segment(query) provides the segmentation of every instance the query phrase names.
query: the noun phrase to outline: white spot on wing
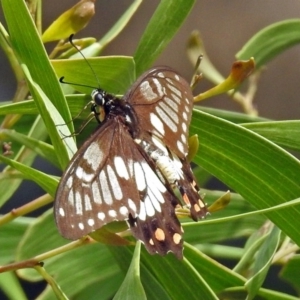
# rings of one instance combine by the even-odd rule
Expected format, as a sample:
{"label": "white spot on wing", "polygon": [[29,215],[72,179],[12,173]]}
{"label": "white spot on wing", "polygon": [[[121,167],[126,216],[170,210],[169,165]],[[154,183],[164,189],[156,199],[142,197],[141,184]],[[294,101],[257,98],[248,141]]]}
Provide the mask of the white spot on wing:
{"label": "white spot on wing", "polygon": [[174,99],[179,105],[181,101],[181,100],[182,99],[173,93],[171,93],[171,95],[172,99]]}
{"label": "white spot on wing", "polygon": [[92,189],[93,199],[95,203],[100,204],[102,203],[102,198],[100,192],[99,185],[96,181],[92,183],[91,187]]}
{"label": "white spot on wing", "polygon": [[103,221],[105,218],[105,214],[103,212],[99,212],[97,216],[99,217],[97,218]]}
{"label": "white spot on wing", "polygon": [[115,218],[117,215],[116,211],[114,210],[109,210],[108,213],[110,217]]}
{"label": "white spot on wing", "polygon": [[86,173],[82,167],[78,166],[76,170],[76,175],[79,179],[85,181],[83,182],[88,182],[92,181],[93,177],[94,179],[94,174],[90,174]]}
{"label": "white spot on wing", "polygon": [[146,217],[146,213],[145,204],[143,201],[141,201],[140,206],[140,210],[138,216],[140,220],[145,221]]}
{"label": "white spot on wing", "polygon": [[85,210],[87,211],[91,211],[92,209],[91,202],[90,198],[88,194],[85,194],[84,196],[84,200]]}
{"label": "white spot on wing", "polygon": [[131,210],[136,213],[137,209],[136,205],[135,204],[132,199],[129,198],[128,201],[128,205]]}
{"label": "white spot on wing", "polygon": [[162,121],[158,118],[156,114],[152,113],[150,113],[150,121],[153,126],[160,134],[164,135],[165,133],[164,127]]}
{"label": "white spot on wing", "polygon": [[164,100],[174,111],[178,113],[178,107],[177,103],[174,102],[171,98],[165,97]]}
{"label": "white spot on wing", "polygon": [[[161,212],[161,208],[160,203],[164,203],[164,199],[162,194],[160,192],[156,193],[156,195],[152,192],[152,188],[149,188],[148,193],[149,196],[151,200],[153,206],[156,211]],[[157,197],[158,195],[158,199]]]}
{"label": "white spot on wing", "polygon": [[121,206],[119,209],[120,214],[124,216],[128,216],[129,211],[128,210],[126,206]]}
{"label": "white spot on wing", "polygon": [[75,195],[75,206],[76,214],[81,215],[82,215],[83,211],[82,210],[82,200],[81,196],[79,192],[76,192]]}
{"label": "white spot on wing", "polygon": [[83,157],[92,168],[95,172],[103,159],[103,153],[98,144],[99,143],[93,142],[89,145],[89,146],[84,153]]}
{"label": "white spot on wing", "polygon": [[132,159],[128,159],[127,162],[127,166],[129,170],[130,177],[133,177],[134,174],[133,169],[134,165],[133,167],[133,160]]}
{"label": "white spot on wing", "polygon": [[71,176],[69,177],[68,178],[66,184],[66,186],[70,189],[72,187],[73,183],[73,177]]}
{"label": "white spot on wing", "polygon": [[93,219],[88,219],[87,223],[88,223],[89,226],[93,226],[95,223]]}
{"label": "white spot on wing", "polygon": [[157,91],[159,96],[162,97],[164,94],[162,88],[162,86],[157,78],[153,78],[153,82],[156,87]]}
{"label": "white spot on wing", "polygon": [[84,171],[82,167],[78,166],[75,173],[79,180],[80,179],[81,180],[83,176],[83,173]]}
{"label": "white spot on wing", "polygon": [[177,132],[177,127],[176,125],[170,118],[160,107],[156,106],[156,108],[155,108],[157,112],[161,118],[165,123],[173,132]]}
{"label": "white spot on wing", "polygon": [[72,188],[69,192],[68,197],[68,203],[72,206],[74,206],[74,194]]}
{"label": "white spot on wing", "polygon": [[59,208],[59,215],[63,217],[65,216],[65,212],[63,208]]}
{"label": "white spot on wing", "polygon": [[134,169],[135,179],[137,186],[138,190],[143,192],[146,187],[145,176],[144,174],[141,166],[140,163],[136,162],[134,164]]}
{"label": "white spot on wing", "polygon": [[184,144],[185,144],[187,140],[186,141],[186,136],[183,134],[181,134],[181,139]]}
{"label": "white spot on wing", "polygon": [[147,216],[154,216],[155,212],[152,202],[157,200],[155,199],[150,199],[149,194],[146,198],[145,196],[144,202]]}
{"label": "white spot on wing", "polygon": [[181,153],[185,154],[184,151],[184,147],[181,141],[177,141],[177,145],[178,149]]}
{"label": "white spot on wing", "polygon": [[155,145],[156,146],[161,150],[163,151],[164,155],[168,155],[168,152],[162,141],[154,136],[152,136],[152,140]]}
{"label": "white spot on wing", "polygon": [[153,91],[148,81],[145,81],[140,84],[140,90],[143,95],[147,101],[151,102],[153,100],[157,98],[157,94],[153,92]]}
{"label": "white spot on wing", "polygon": [[182,123],[182,128],[184,133],[185,132],[186,134],[187,130],[187,126],[186,123]]}
{"label": "white spot on wing", "polygon": [[171,118],[174,122],[178,124],[178,116],[172,109],[171,110],[169,106],[162,102],[160,102],[159,105]]}
{"label": "white spot on wing", "polygon": [[113,193],[115,197],[117,200],[121,200],[123,197],[122,191],[115,173],[113,169],[112,169],[110,165],[107,166],[107,171],[111,187],[112,187]]}
{"label": "white spot on wing", "polygon": [[152,185],[156,187],[159,191],[163,193],[166,192],[166,188],[158,178],[154,172],[152,170],[148,164],[144,163],[143,162],[142,167],[144,171],[146,175],[147,173],[146,181],[147,179],[147,185],[148,187],[152,187]]}
{"label": "white spot on wing", "polygon": [[188,120],[188,116],[187,116],[186,112],[182,112],[184,113],[182,114],[184,119],[187,121]]}
{"label": "white spot on wing", "polygon": [[175,76],[174,76],[177,81],[181,80],[180,79],[178,75],[176,73]]}
{"label": "white spot on wing", "polygon": [[170,84],[167,84],[168,88],[179,97],[183,96],[182,95],[181,91],[174,86]]}
{"label": "white spot on wing", "polygon": [[79,229],[83,230],[84,228],[84,224],[82,223],[78,223],[78,225]]}
{"label": "white spot on wing", "polygon": [[109,205],[111,205],[113,202],[112,196],[109,187],[106,174],[105,174],[104,170],[102,170],[99,175],[99,179],[101,186],[102,193],[104,202]]}
{"label": "white spot on wing", "polygon": [[129,179],[129,175],[123,159],[122,157],[118,156],[117,155],[114,159],[115,168],[117,172],[120,177],[125,179],[127,180]]}

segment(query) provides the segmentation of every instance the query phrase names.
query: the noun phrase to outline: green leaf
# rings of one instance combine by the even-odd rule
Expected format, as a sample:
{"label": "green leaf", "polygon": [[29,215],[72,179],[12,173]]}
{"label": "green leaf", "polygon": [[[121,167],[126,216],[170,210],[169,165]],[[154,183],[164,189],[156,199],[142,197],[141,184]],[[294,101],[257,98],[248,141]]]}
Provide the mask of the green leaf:
{"label": "green leaf", "polygon": [[6,272],[8,273],[1,274],[0,281],[0,290],[5,293],[8,297],[10,299],[26,300],[27,298],[25,293],[22,288],[22,287],[15,274],[11,272]]}
{"label": "green leaf", "polygon": [[259,68],[278,55],[290,47],[300,43],[300,19],[291,19],[278,22],[266,27],[254,35],[243,47],[235,56],[239,59],[249,59],[250,57],[254,57],[256,63],[256,67]]}
{"label": "green leaf", "polygon": [[[163,257],[156,255],[151,256],[142,246],[140,267],[142,280],[145,290],[147,294],[147,298],[152,299],[218,299],[207,284],[203,279],[201,274],[191,265],[189,261],[185,259],[179,261],[173,254],[169,254]],[[120,248],[122,247],[110,247],[110,249],[123,270],[128,269],[128,264],[132,256],[132,247]],[[156,294],[155,290],[159,290],[159,294]],[[149,288],[150,285],[152,289]]]}
{"label": "green leaf", "polygon": [[[64,120],[70,120],[70,114],[60,86],[53,68],[49,60],[45,49],[42,43],[38,32],[32,19],[25,2],[22,0],[5,0],[1,2],[6,21],[9,31],[10,39],[14,50],[18,56],[21,63],[25,64],[28,68],[34,82],[37,82],[49,99],[53,102],[54,106],[58,109]],[[72,127],[69,128],[73,131]]]}
{"label": "green leaf", "polygon": [[[15,177],[16,173],[14,169],[9,166],[3,170],[2,175],[2,179],[6,179],[0,181],[0,191],[1,189],[0,198],[0,205],[4,204],[10,198],[20,185],[22,181],[18,175]],[[47,136],[47,132],[45,127],[40,117],[37,117],[32,125],[27,137],[32,137],[32,138],[40,140],[44,140]],[[37,154],[28,149],[21,148],[15,156],[15,160],[22,164],[29,166],[32,164]],[[23,124],[22,123],[25,128],[29,127]]]}
{"label": "green leaf", "polygon": [[24,101],[15,103],[9,102],[2,102],[0,105],[0,115],[15,114],[38,114],[38,111],[36,106],[33,100],[28,100]]}
{"label": "green leaf", "polygon": [[19,242],[22,237],[27,229],[29,224],[32,222],[33,218],[19,217],[11,222],[3,225],[0,228],[0,243],[1,247],[0,252],[0,264],[2,265],[7,264],[13,261],[14,259],[16,249]]}
{"label": "green leaf", "polygon": [[299,278],[300,274],[300,255],[298,254],[294,254],[294,256],[290,259],[288,261],[283,267],[283,268],[280,274],[280,277],[291,284],[292,284],[296,291],[297,291],[298,295],[300,294]]}
{"label": "green leaf", "polygon": [[[168,295],[163,286],[159,281],[147,268],[144,264],[140,263],[141,275],[142,282],[148,299],[172,299]],[[119,264],[120,267],[126,275],[126,273],[132,260],[133,252],[133,247],[109,247],[110,251],[114,255],[115,259]]]}
{"label": "green leaf", "polygon": [[[121,283],[121,274],[119,268],[107,248],[107,247],[98,243],[93,243],[77,248],[73,248],[72,251],[65,252],[58,255],[54,251],[53,256],[44,261],[44,267],[48,273],[52,275],[63,291],[69,298],[75,299],[77,294],[90,294],[89,287],[93,286],[94,292],[96,288],[94,285],[98,284],[98,300],[99,298],[99,291],[101,291],[101,298],[108,299],[112,297]],[[19,243],[16,255],[16,261],[20,261],[25,260],[65,245],[67,241],[60,236],[54,223],[53,210],[49,210],[40,217],[36,218],[28,228]],[[29,269],[21,269],[17,271],[18,275],[24,279],[31,281],[38,281],[43,279],[35,270]],[[40,295],[40,299],[54,299],[52,288],[49,287]]]}
{"label": "green leaf", "polygon": [[[108,57],[102,57],[83,59],[51,60],[52,64],[56,72],[59,77],[64,77],[67,82],[72,82],[77,90],[90,95],[94,87],[95,89],[100,87],[104,90],[114,94],[127,92],[128,87],[135,81],[135,65],[132,57],[120,56],[110,56]],[[78,86],[75,84],[82,84],[85,86]]]}
{"label": "green leaf", "polygon": [[273,228],[265,240],[262,246],[258,251],[256,256],[253,268],[254,275],[247,281],[245,285],[248,291],[248,295],[247,300],[253,299],[262,285],[266,277],[272,262],[272,260],[279,244],[280,238],[280,231],[277,227],[273,227]]}
{"label": "green leaf", "polygon": [[[198,134],[200,145],[199,152],[195,157],[194,161],[237,192],[254,206],[259,209],[266,208],[281,204],[293,199],[299,198],[300,194],[299,178],[300,170],[300,162],[294,157],[279,147],[258,135],[242,127],[199,111],[194,111],[193,117],[190,129],[190,134]],[[299,206],[293,206],[282,210],[271,212],[266,214],[268,218],[272,221],[300,246],[300,236],[297,224],[300,217],[300,210]]]}
{"label": "green leaf", "polygon": [[290,121],[280,121],[264,122],[260,122],[249,124],[240,124],[243,126],[263,136],[277,144],[281,146],[286,147],[290,149],[300,151],[300,121],[296,120],[292,120]]}
{"label": "green leaf", "polygon": [[210,114],[226,120],[230,121],[234,123],[242,123],[261,122],[268,121],[268,119],[260,117],[250,115],[231,111],[213,108],[201,106],[196,106],[197,109]]}
{"label": "green leaf", "polygon": [[[157,255],[150,257],[146,251],[143,251],[143,260],[142,262],[145,266],[162,285],[171,299],[218,299],[211,289],[202,277],[202,273],[199,273],[190,262],[190,261],[185,258],[181,261],[175,258],[175,256],[171,254],[164,257],[160,257]],[[172,276],[170,276],[170,270],[172,270]]]}
{"label": "green leaf", "polygon": [[139,261],[140,263],[140,253],[141,243],[137,241],[134,254],[132,259],[131,264],[128,270],[125,278],[121,286],[113,299],[115,300],[122,299],[120,300],[127,299],[147,299],[146,295],[140,280]]}
{"label": "green leaf", "polygon": [[199,251],[187,243],[185,243],[184,254],[186,258],[197,271],[198,273],[202,274],[203,278],[214,292],[217,293],[227,288],[237,286],[241,286],[246,282],[245,278],[222,265],[221,265],[216,261],[204,254]]}
{"label": "green leaf", "polygon": [[33,181],[39,185],[48,193],[52,196],[54,197],[58,183],[58,180],[51,176],[32,168],[18,162],[14,160],[8,158],[2,155],[0,155],[0,161],[1,161],[12,167],[22,173],[24,176],[26,178]]}
{"label": "green leaf", "polygon": [[9,130],[5,129],[1,131],[1,135],[2,135],[8,138],[13,141],[20,143],[20,144],[25,146],[32,150],[37,154],[44,158],[53,164],[57,167],[60,167],[59,163],[57,159],[57,156],[54,150],[53,146],[41,141],[19,133],[13,130]]}
{"label": "green leaf", "polygon": [[[255,300],[295,300],[300,299],[297,297],[288,295],[288,294],[283,293],[271,290],[261,288],[257,295],[256,294]],[[247,292],[246,292],[244,287],[238,287],[236,288],[231,288],[226,290],[222,292],[218,295],[220,299],[226,299],[235,300],[246,299],[247,295]]]}
{"label": "green leaf", "polygon": [[[262,226],[266,219],[263,215],[257,214],[234,219],[227,219],[233,216],[237,216],[255,210],[253,206],[239,195],[237,194],[231,193],[231,200],[228,206],[222,210],[211,214],[204,220],[197,222],[184,222],[182,225],[184,229],[184,239],[189,243],[198,247],[199,244],[220,242],[226,240],[228,236],[232,239],[249,235],[258,230]],[[210,191],[201,189],[200,193],[204,193],[205,195],[204,199],[209,205],[224,194],[224,192]],[[199,151],[201,154],[201,145]],[[201,144],[201,137],[200,139],[200,146]]]}
{"label": "green leaf", "polygon": [[[31,75],[28,71],[27,67],[23,64],[23,69],[28,81],[30,91],[34,98],[37,106],[47,128],[49,133],[51,140],[56,151],[59,155],[57,157],[60,164],[63,169],[68,165],[70,159],[73,155],[76,152],[77,148],[73,139],[62,139],[66,136],[72,136],[65,122],[52,103],[47,97],[39,85],[32,81]],[[57,125],[61,125],[58,129]],[[67,145],[66,147],[64,144],[65,142]]]}
{"label": "green leaf", "polygon": [[144,71],[149,68],[169,43],[189,14],[196,0],[162,0],[150,20],[140,40],[134,55],[134,59],[136,63],[136,71],[138,76]]}

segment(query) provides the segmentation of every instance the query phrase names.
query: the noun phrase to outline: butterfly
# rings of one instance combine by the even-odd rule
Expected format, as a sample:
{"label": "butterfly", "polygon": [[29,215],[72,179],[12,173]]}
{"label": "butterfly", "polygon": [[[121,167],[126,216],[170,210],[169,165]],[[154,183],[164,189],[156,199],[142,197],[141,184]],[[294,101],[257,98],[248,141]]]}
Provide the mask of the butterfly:
{"label": "butterfly", "polygon": [[[63,237],[74,240],[90,233],[113,221],[126,220],[134,237],[142,241],[150,254],[158,253],[162,256],[172,251],[179,259],[183,257],[183,229],[175,213],[175,208],[185,205],[190,209],[191,216],[195,221],[206,216],[208,212],[205,204],[199,194],[199,189],[187,158],[188,150],[188,137],[193,105],[193,97],[189,84],[177,72],[167,67],[157,67],[149,70],[138,79],[124,96],[120,99],[98,88],[91,93],[95,106],[105,114],[100,121],[99,113],[94,113],[100,124],[96,130],[77,151],[62,176],[56,194],[54,208],[55,220],[59,231]],[[181,200],[175,193],[176,188],[181,193]]]}

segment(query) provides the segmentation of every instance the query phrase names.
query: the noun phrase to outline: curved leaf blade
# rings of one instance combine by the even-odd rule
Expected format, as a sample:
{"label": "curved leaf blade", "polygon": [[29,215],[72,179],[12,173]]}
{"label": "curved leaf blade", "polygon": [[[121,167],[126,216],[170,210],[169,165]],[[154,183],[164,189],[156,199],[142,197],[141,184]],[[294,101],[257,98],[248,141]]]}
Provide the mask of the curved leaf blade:
{"label": "curved leaf blade", "polygon": [[288,48],[300,43],[300,19],[291,19],[278,22],[266,27],[254,35],[243,47],[235,56],[239,59],[249,59],[250,57],[254,57],[256,63],[256,67],[258,68],[265,64],[273,58],[281,53]]}
{"label": "curved leaf blade", "polygon": [[158,6],[147,26],[142,37],[141,38],[134,55],[134,59],[136,63],[136,71],[138,77],[144,70],[148,69],[174,36],[190,12],[196,0],[162,0]]}
{"label": "curved leaf blade", "polygon": [[[300,162],[294,157],[279,147],[258,135],[242,127],[199,111],[194,111],[193,117],[190,129],[190,134],[199,134],[200,150],[193,160],[237,192],[243,197],[257,208],[260,209],[271,207],[299,197],[300,195],[299,177],[300,169]],[[267,213],[267,217],[271,220],[288,235],[300,246],[300,235],[296,225],[300,217],[300,210],[299,206],[294,206],[283,210]]]}

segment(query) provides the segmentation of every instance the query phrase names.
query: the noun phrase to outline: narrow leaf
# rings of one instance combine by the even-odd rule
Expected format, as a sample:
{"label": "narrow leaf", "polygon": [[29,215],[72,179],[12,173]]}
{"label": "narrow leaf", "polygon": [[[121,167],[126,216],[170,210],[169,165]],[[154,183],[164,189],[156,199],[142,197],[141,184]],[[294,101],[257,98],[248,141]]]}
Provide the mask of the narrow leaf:
{"label": "narrow leaf", "polygon": [[245,127],[267,138],[277,144],[281,146],[286,147],[290,149],[300,151],[300,121],[296,120],[291,120],[287,121],[282,121],[264,122],[260,122],[249,124],[241,124]]}
{"label": "narrow leaf", "polygon": [[[193,119],[191,125],[191,134],[198,134],[200,145],[199,151],[193,160],[240,194],[248,201],[258,209],[268,208],[288,201],[294,199],[299,198],[300,194],[299,178],[300,168],[300,162],[294,157],[279,147],[258,135],[242,127],[199,111],[194,110]],[[300,246],[300,236],[297,224],[300,217],[300,206],[294,206],[283,210],[272,212],[266,214],[274,223],[288,235]]]}
{"label": "narrow leaf", "polygon": [[239,59],[249,59],[249,57],[254,57],[256,64],[257,68],[259,68],[278,55],[290,47],[300,43],[300,19],[292,19],[278,22],[266,27],[254,35],[243,47],[235,56]]}
{"label": "narrow leaf", "polygon": [[32,168],[18,162],[10,159],[2,155],[0,155],[0,160],[8,165],[21,172],[24,176],[26,178],[33,181],[39,185],[48,193],[54,197],[56,190],[58,182],[58,180],[51,176]]}
{"label": "narrow leaf", "polygon": [[181,26],[184,21],[189,14],[196,0],[162,0],[159,4],[141,38],[136,50],[134,57],[137,66],[136,70],[138,75],[150,67],[160,54],[165,48]]}
{"label": "narrow leaf", "polygon": [[[63,137],[72,135],[69,130],[61,116],[56,109],[52,103],[38,85],[32,80],[31,76],[28,71],[27,67],[23,65],[24,72],[27,78],[29,85],[30,90],[34,98],[41,115],[47,128],[52,142],[54,147],[59,155],[57,156],[61,166],[62,166],[63,170],[67,165],[70,159],[76,151],[77,149],[73,139],[67,139],[63,140]],[[61,125],[65,124],[64,126],[60,126],[59,128],[55,125]],[[63,145],[67,142],[67,146]]]}
{"label": "narrow leaf", "polygon": [[13,130],[2,130],[1,134],[6,137],[13,141],[20,143],[20,144],[25,146],[32,150],[37,154],[44,158],[53,164],[57,167],[60,167],[59,163],[57,159],[57,156],[54,150],[53,146],[41,141],[19,133]]}
{"label": "narrow leaf", "polygon": [[272,262],[273,257],[276,252],[280,239],[280,230],[275,226],[265,240],[262,246],[258,251],[255,261],[253,271],[255,273],[253,277],[248,280],[245,285],[248,291],[248,295],[247,300],[255,299],[254,298],[258,291],[261,287],[266,277]]}
{"label": "narrow leaf", "polygon": [[[45,49],[41,41],[40,36],[33,21],[24,0],[6,0],[1,2],[6,21],[9,31],[11,43],[18,56],[21,63],[27,65],[34,82],[37,82],[41,88],[54,105],[60,112],[64,120],[70,120],[70,114],[60,86],[53,68],[49,60]],[[74,130],[70,127],[72,132]],[[70,123],[69,126],[73,126]]]}
{"label": "narrow leaf", "polygon": [[139,261],[140,263],[140,253],[141,243],[137,241],[133,257],[125,278],[121,286],[113,299],[115,300],[132,299],[147,299],[146,295],[140,280]]}

